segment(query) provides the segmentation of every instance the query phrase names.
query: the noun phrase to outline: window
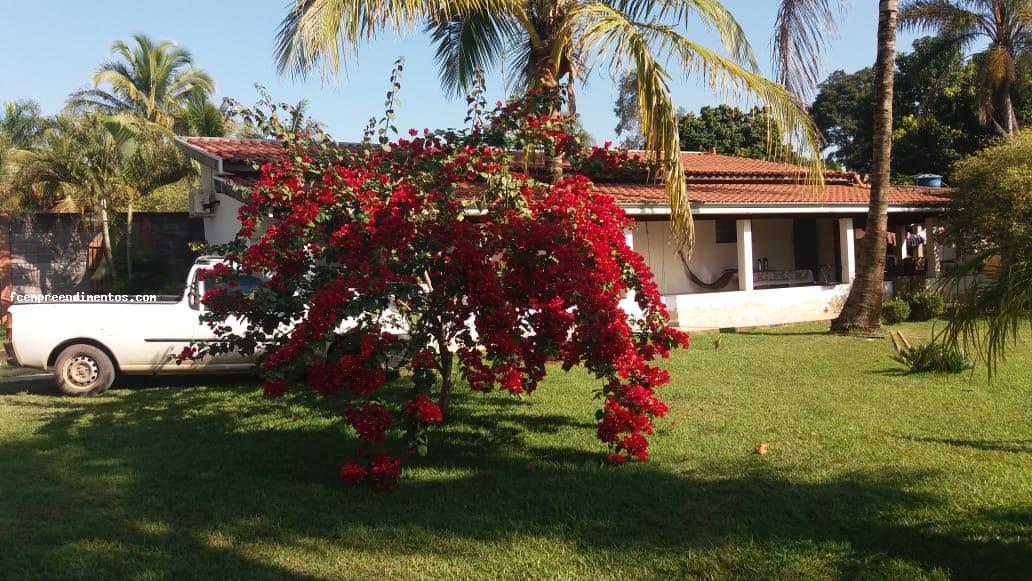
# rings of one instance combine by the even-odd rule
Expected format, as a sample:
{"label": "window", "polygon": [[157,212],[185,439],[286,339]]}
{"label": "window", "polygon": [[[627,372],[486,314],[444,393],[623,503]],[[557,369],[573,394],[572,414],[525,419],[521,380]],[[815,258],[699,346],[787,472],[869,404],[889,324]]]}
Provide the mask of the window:
{"label": "window", "polygon": [[732,219],[715,219],[716,243],[737,243],[737,227],[736,220]]}

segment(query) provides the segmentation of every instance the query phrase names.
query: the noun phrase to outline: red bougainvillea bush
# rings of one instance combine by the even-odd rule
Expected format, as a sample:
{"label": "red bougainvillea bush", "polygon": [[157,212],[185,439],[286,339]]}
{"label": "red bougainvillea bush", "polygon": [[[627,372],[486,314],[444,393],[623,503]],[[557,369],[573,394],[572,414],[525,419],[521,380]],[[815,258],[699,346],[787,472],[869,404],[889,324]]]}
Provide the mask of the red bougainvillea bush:
{"label": "red bougainvillea bush", "polygon": [[[267,398],[299,388],[348,399],[342,415],[365,445],[340,471],[341,481],[390,489],[400,477],[401,460],[386,454],[384,444],[392,433],[403,433],[416,452],[426,454],[428,427],[448,419],[453,376],[477,392],[504,390],[518,397],[535,391],[553,360],[565,370],[582,364],[597,377],[602,408],[597,413],[597,437],[608,445],[610,461],[647,460],[654,421],[669,409],[655,392],[670,379],[653,361],[688,343],[687,336],[669,327],[664,307],[646,262],[626,245],[624,231],[631,222],[610,198],[595,192],[588,177],[572,174],[551,185],[526,174],[525,156],[514,159],[512,147],[552,155],[579,148],[567,131],[569,122],[549,113],[548,101],[539,95],[484,111],[473,103],[473,128],[461,131],[410,131],[410,137],[363,147],[333,145],[326,139],[284,135],[286,150],[282,162],[266,164],[239,215],[242,226],[238,239],[221,249],[229,263],[209,271],[207,278],[229,280],[239,271],[261,275],[267,283],[247,293],[234,292],[231,282],[204,293],[208,322],[225,341],[196,346],[194,357],[234,349],[257,354]],[[381,396],[394,369],[411,376],[412,389],[403,405],[392,407]],[[618,303],[631,292],[641,317],[631,321]],[[249,325],[246,331],[234,334],[225,320],[241,316]]]}

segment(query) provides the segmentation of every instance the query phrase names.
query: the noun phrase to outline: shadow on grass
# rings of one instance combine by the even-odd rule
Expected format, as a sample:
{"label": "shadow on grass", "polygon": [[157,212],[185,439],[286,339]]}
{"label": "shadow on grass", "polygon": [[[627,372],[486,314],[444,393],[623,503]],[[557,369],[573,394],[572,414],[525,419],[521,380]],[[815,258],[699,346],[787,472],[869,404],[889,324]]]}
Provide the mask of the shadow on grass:
{"label": "shadow on grass", "polygon": [[888,377],[902,377],[914,374],[902,367],[897,366],[895,367],[889,367],[867,371],[868,374],[885,376]]}
{"label": "shadow on grass", "polygon": [[730,332],[733,335],[760,336],[775,336],[779,337],[806,336],[820,336],[824,337],[835,336],[828,331],[800,330],[795,330],[787,327],[785,330],[742,330]]}
{"label": "shadow on grass", "polygon": [[[506,412],[502,397],[474,407],[469,398],[457,397],[456,423],[432,435],[432,457],[407,460],[413,473],[391,494],[340,487],[335,478],[340,461],[350,454],[331,407],[303,393],[278,402],[260,403],[246,384],[180,392],[172,399],[164,390],[142,390],[121,398],[62,401],[33,437],[0,443],[0,570],[14,577],[124,576],[268,578],[299,573],[267,555],[270,546],[311,559],[313,538],[376,560],[423,553],[442,559],[472,559],[483,542],[507,546],[515,533],[555,539],[613,559],[669,558],[687,568],[656,573],[694,574],[683,559],[698,551],[760,544],[760,555],[815,543],[846,544],[849,553],[838,574],[850,577],[900,559],[929,570],[939,568],[960,577],[1012,577],[1032,569],[1032,547],[935,532],[905,516],[942,502],[935,496],[912,492],[914,483],[935,474],[899,470],[851,474],[820,482],[798,482],[760,464],[738,478],[710,479],[649,464],[613,468],[600,465],[598,455],[566,445],[534,446],[523,435],[591,425],[559,415],[523,416]],[[719,565],[725,574],[738,575],[733,562]]]}
{"label": "shadow on grass", "polygon": [[975,449],[983,451],[996,451],[1025,454],[1032,454],[1032,440],[1023,439],[1005,440],[971,440],[940,438],[909,438],[913,441],[917,442],[941,444],[956,447],[961,447]]}
{"label": "shadow on grass", "polygon": [[[185,374],[151,375],[124,375],[117,378],[110,390],[132,390],[169,387],[176,388],[202,386],[222,387],[257,384],[253,376],[244,374]],[[27,381],[12,381],[0,383],[0,396],[7,395],[24,394],[73,398],[62,393],[57,387],[52,378],[39,378]]]}

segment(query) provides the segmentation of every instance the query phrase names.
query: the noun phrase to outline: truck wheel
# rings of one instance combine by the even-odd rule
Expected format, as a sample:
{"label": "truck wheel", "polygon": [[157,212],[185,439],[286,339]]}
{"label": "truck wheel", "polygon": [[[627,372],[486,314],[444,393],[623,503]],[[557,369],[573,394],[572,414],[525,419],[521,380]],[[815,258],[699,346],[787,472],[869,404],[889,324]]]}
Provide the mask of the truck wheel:
{"label": "truck wheel", "polygon": [[102,350],[90,345],[82,344],[75,344],[64,349],[57,358],[54,372],[57,385],[63,393],[74,396],[91,396],[103,393],[112,385],[115,375],[115,370],[112,361]]}

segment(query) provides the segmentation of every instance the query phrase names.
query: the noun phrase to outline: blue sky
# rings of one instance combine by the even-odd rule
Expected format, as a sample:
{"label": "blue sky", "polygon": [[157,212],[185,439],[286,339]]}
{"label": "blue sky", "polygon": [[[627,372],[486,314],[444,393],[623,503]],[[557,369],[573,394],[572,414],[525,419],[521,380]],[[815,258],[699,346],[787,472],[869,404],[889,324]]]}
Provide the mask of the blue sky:
{"label": "blue sky", "polygon": [[[8,2],[4,9],[5,21],[0,39],[0,65],[5,81],[0,88],[0,100],[31,98],[39,102],[47,114],[60,110],[70,92],[88,85],[96,67],[108,58],[111,42],[140,31],[156,39],[170,39],[192,51],[196,65],[208,71],[216,80],[218,100],[227,95],[247,104],[255,102],[254,82],[264,84],[278,101],[309,99],[312,116],[325,123],[336,139],[351,140],[361,137],[361,128],[369,117],[380,114],[391,65],[399,55],[406,59],[398,127],[459,127],[465,114],[465,101],[446,99],[440,91],[431,46],[420,32],[399,39],[389,35],[365,47],[348,75],[338,81],[313,78],[303,82],[276,75],[272,54],[276,27],[286,11],[287,0],[181,0],[171,3],[112,0],[71,1],[39,0],[32,2]],[[855,70],[874,63],[878,2],[854,0],[826,59],[825,70]],[[578,92],[578,107],[587,130],[599,141],[614,138],[612,104],[616,96],[613,80],[604,74],[597,74]],[[726,0],[726,5],[741,22],[759,57],[769,69],[771,36],[776,0]],[[676,105],[691,110],[721,101],[690,78],[673,86]],[[504,97],[501,75],[495,72],[487,79],[490,100]],[[695,38],[708,40],[709,46],[719,46],[701,26],[691,25],[687,31]],[[915,35],[901,34],[900,48],[908,48]]]}

